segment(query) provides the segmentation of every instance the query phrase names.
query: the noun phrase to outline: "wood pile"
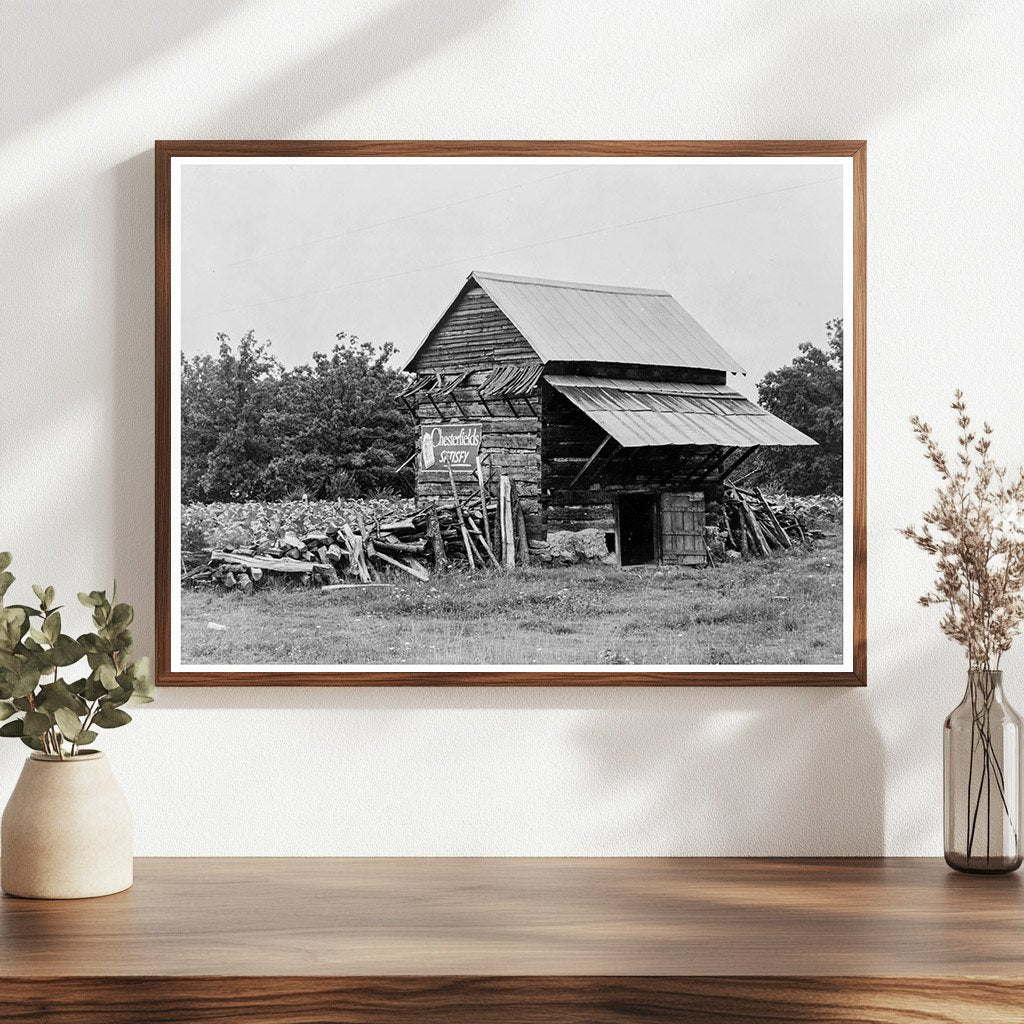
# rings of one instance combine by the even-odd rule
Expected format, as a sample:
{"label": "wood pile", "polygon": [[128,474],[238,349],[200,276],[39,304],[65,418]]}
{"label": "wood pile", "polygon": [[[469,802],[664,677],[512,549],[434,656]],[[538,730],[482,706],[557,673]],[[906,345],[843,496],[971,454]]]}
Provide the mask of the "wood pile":
{"label": "wood pile", "polygon": [[725,534],[725,546],[744,555],[748,554],[770,557],[773,553],[791,549],[823,535],[818,531],[809,529],[803,518],[795,511],[790,503],[772,502],[756,487],[749,489],[727,484],[723,490],[721,502],[717,509],[708,511],[716,513],[713,524]]}
{"label": "wood pile", "polygon": [[474,568],[507,568],[530,562],[526,528],[514,481],[505,475],[500,478],[498,499],[491,498],[480,472],[471,497],[464,496],[450,473],[451,499],[437,500],[401,518],[367,523],[361,514],[356,523],[343,523],[300,536],[288,532],[275,541],[265,540],[242,546],[188,553],[182,557],[182,583],[191,586],[212,586],[249,592],[277,574],[331,590],[352,586],[380,586],[396,572],[424,581],[456,561]]}

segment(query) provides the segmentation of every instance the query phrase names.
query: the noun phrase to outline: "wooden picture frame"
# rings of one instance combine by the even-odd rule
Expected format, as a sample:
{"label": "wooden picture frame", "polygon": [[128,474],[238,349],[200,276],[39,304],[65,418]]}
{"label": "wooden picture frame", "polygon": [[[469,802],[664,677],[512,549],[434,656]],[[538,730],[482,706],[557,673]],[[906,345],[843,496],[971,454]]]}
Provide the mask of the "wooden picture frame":
{"label": "wooden picture frame", "polygon": [[[853,141],[280,141],[158,141],[155,145],[155,241],[156,385],[155,389],[156,491],[156,681],[163,686],[437,686],[751,686],[866,686],[866,427],[866,142]],[[666,671],[638,668],[581,671],[568,667],[542,671],[461,666],[451,671],[393,666],[379,670],[247,669],[227,671],[177,667],[172,656],[172,593],[178,569],[172,562],[172,362],[176,354],[172,346],[173,301],[177,301],[178,287],[173,277],[172,243],[177,231],[172,201],[174,161],[196,158],[251,160],[356,157],[395,158],[630,158],[649,160],[660,158],[838,158],[849,165],[852,237],[849,253],[853,301],[846,306],[853,325],[847,329],[845,374],[849,375],[852,397],[847,449],[852,489],[846,506],[853,515],[847,542],[850,597],[846,663],[839,669],[776,670],[745,666],[734,670],[692,665]]]}

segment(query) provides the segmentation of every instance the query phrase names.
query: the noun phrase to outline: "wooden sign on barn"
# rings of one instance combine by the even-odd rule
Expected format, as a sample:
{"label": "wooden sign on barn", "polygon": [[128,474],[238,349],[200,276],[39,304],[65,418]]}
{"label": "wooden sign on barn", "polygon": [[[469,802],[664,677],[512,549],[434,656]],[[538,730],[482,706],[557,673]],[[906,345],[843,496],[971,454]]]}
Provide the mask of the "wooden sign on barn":
{"label": "wooden sign on barn", "polygon": [[[414,408],[420,435],[416,492],[419,499],[430,500],[451,495],[448,472],[427,464],[425,443],[432,453],[446,451],[445,439],[460,438],[463,452],[469,439],[465,427],[478,427],[479,452],[489,471],[515,480],[530,539],[544,540],[551,531],[597,529],[622,565],[645,563],[704,564],[704,500],[760,446],[814,445],[815,441],[753,403],[727,385],[727,375],[744,371],[668,292],[552,281],[473,272],[406,364],[414,377],[403,396]],[[461,462],[460,441],[450,441],[451,458]]]}

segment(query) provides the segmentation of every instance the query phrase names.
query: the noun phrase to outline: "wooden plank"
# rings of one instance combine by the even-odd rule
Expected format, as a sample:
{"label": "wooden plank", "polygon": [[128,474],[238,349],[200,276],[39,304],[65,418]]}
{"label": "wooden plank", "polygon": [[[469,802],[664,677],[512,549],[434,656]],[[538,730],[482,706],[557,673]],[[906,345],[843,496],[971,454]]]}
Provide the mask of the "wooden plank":
{"label": "wooden plank", "polygon": [[501,533],[502,565],[506,568],[512,568],[515,563],[515,538],[511,504],[510,478],[504,474],[499,477],[499,511],[501,526]]}
{"label": "wooden plank", "polygon": [[430,579],[430,573],[417,564],[410,565],[375,548],[373,557],[374,557],[412,576],[417,579],[425,582]]}
{"label": "wooden plank", "polygon": [[755,487],[754,491],[759,502],[766,512],[778,535],[781,544],[787,549],[791,548],[792,544],[786,532],[779,521],[775,512],[764,496],[759,487]]}
{"label": "wooden plank", "polygon": [[215,559],[228,564],[234,564],[271,571],[287,573],[310,573],[316,568],[324,568],[318,563],[289,558],[279,558],[256,556],[246,556],[232,552],[218,551],[212,551],[211,560]]}
{"label": "wooden plank", "polygon": [[516,479],[510,478],[510,498],[512,523],[515,540],[515,558],[521,566],[528,566],[530,561],[527,531],[523,507],[519,494]]}
{"label": "wooden plank", "polygon": [[475,569],[475,561],[472,546],[463,513],[461,502],[458,493],[454,476],[450,467],[448,471],[450,486],[454,501],[455,510],[464,548],[470,568]]}

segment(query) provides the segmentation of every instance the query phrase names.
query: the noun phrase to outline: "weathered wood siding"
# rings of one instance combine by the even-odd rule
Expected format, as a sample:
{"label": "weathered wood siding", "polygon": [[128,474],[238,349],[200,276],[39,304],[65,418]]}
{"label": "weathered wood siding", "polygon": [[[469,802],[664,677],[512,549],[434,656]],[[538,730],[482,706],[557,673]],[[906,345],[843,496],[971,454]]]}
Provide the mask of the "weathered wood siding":
{"label": "weathered wood siding", "polygon": [[[446,400],[436,399],[436,406],[426,398],[419,398],[416,414],[418,424],[431,425],[448,422],[478,422],[482,423],[481,456],[489,456],[484,463],[486,474],[492,475],[492,493],[497,494],[497,479],[500,474],[510,475],[517,483],[529,537],[536,539],[543,537],[540,501],[541,472],[540,439],[541,388],[537,387],[526,397],[480,399],[478,392],[471,388],[459,388]],[[421,502],[452,495],[447,472],[417,470],[416,497]],[[468,495],[478,493],[476,478],[456,475],[456,479],[460,494]]]}
{"label": "weathered wood siding", "polygon": [[671,446],[620,450],[609,459],[599,458],[577,484],[572,482],[606,436],[603,430],[553,387],[542,383],[541,478],[542,502],[542,522],[547,532],[593,528],[612,533],[615,528],[615,495],[624,491],[686,492],[702,489],[704,472],[713,468],[726,451],[708,446]]}
{"label": "weathered wood siding", "polygon": [[538,357],[524,337],[478,285],[466,287],[433,331],[408,368],[417,373],[454,372],[510,364],[526,364],[538,361]]}

